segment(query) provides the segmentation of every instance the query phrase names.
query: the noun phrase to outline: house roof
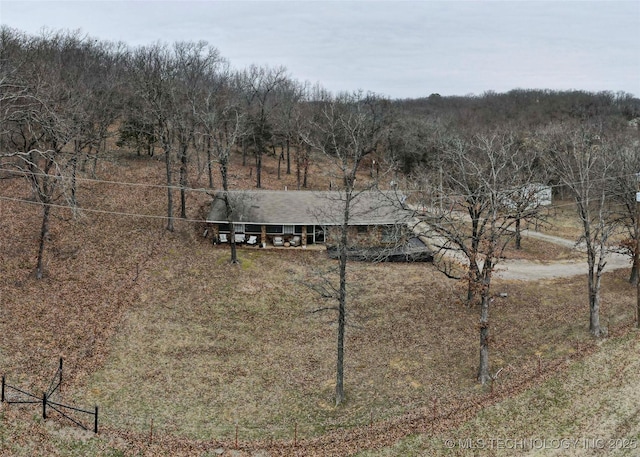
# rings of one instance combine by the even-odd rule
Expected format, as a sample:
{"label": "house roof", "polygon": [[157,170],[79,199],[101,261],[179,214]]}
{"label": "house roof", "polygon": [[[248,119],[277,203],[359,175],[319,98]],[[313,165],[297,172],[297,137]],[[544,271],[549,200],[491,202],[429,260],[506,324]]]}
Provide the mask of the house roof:
{"label": "house roof", "polygon": [[[344,204],[344,193],[337,191],[236,191],[228,193],[232,209],[232,222],[239,223],[267,225],[281,224],[286,225],[340,225],[343,218]],[[404,196],[394,191],[364,191],[356,194],[351,206],[349,225],[378,225],[395,224],[408,219],[410,213],[402,207]],[[222,192],[218,192],[212,203],[207,222],[214,223],[228,223]]]}

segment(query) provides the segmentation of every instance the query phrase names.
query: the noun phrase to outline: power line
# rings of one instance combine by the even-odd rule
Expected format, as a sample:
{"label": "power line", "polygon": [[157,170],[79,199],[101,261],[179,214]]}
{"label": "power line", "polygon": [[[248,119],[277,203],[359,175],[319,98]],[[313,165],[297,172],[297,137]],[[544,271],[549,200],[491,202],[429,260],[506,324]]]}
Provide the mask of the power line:
{"label": "power line", "polygon": [[[96,213],[101,214],[107,214],[120,216],[144,218],[152,219],[167,220],[171,218],[169,216],[151,215],[147,214],[123,212],[97,209],[91,208],[84,208],[52,203],[47,203],[39,202],[17,198],[12,197],[0,196],[0,200],[12,201],[15,202],[41,206],[48,206],[54,208],[61,208],[75,210],[82,212]],[[183,218],[172,216],[171,219],[173,219],[187,222],[202,223],[208,222],[206,220],[198,219]]]}
{"label": "power line", "polygon": [[208,190],[203,188],[194,188],[184,187],[177,185],[155,184],[139,183],[120,181],[100,180],[102,179],[78,177],[74,178],[68,176],[54,175],[43,173],[31,172],[16,170],[3,169],[2,171],[25,177],[31,176],[46,177],[57,179],[70,181],[73,179],[77,181],[91,182],[105,184],[110,184],[134,187],[143,187],[178,190],[183,190],[193,192],[208,192]]}

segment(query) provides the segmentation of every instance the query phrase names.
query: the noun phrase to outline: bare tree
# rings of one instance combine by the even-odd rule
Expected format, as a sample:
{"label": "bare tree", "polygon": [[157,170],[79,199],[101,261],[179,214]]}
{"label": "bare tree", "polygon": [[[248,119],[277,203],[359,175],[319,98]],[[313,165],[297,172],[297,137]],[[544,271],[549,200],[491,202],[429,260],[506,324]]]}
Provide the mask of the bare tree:
{"label": "bare tree", "polygon": [[243,205],[246,198],[232,195],[229,188],[229,180],[228,178],[230,153],[241,133],[242,124],[240,115],[233,105],[227,105],[221,107],[215,133],[212,137],[214,146],[215,154],[219,167],[221,178],[223,191],[222,196],[225,206],[226,214],[230,229],[230,235],[231,263],[238,263],[235,234],[234,215],[239,206]]}
{"label": "bare tree", "polygon": [[280,101],[276,96],[278,88],[287,81],[286,69],[282,67],[272,68],[252,66],[239,76],[240,85],[245,97],[247,113],[246,118],[247,128],[245,133],[248,139],[253,146],[256,168],[256,187],[261,189],[262,161],[263,156],[266,152],[273,135],[273,122],[272,115],[274,109]]}
{"label": "bare tree", "polygon": [[172,93],[175,121],[174,126],[178,143],[180,195],[181,203],[181,217],[186,219],[186,191],[188,180],[189,149],[194,142],[198,121],[197,114],[208,91],[207,84],[214,79],[219,65],[223,62],[217,49],[210,47],[206,42],[202,41],[197,43],[189,42],[182,42],[174,44],[174,51],[176,62],[176,81]]}
{"label": "bare tree", "polygon": [[619,219],[626,236],[621,245],[624,251],[633,259],[629,282],[635,285],[640,278],[640,270],[638,250],[640,249],[640,233],[638,233],[638,219],[637,205],[635,197],[638,185],[635,173],[640,173],[640,142],[637,137],[640,130],[636,127],[632,129],[628,127],[625,131],[620,133],[615,140],[615,147],[617,151],[614,158],[615,176],[612,180],[613,191],[612,198],[619,206]]}
{"label": "bare tree", "polygon": [[602,274],[607,260],[609,240],[615,232],[617,223],[614,210],[611,204],[611,180],[615,162],[611,145],[601,126],[588,124],[572,125],[554,125],[547,130],[549,140],[550,166],[554,166],[559,171],[562,182],[574,197],[578,216],[582,226],[582,234],[578,242],[583,242],[585,246],[588,266],[588,287],[590,318],[589,330],[596,337],[605,336],[607,330],[600,324],[600,294]]}
{"label": "bare tree", "polygon": [[230,237],[231,263],[238,263],[235,236],[234,215],[247,199],[241,192],[234,193],[230,188],[229,179],[229,166],[232,149],[236,146],[238,139],[242,136],[244,127],[244,120],[240,107],[240,100],[238,88],[234,84],[238,81],[233,76],[226,65],[222,65],[215,73],[209,74],[202,97],[202,102],[198,105],[197,114],[199,125],[202,129],[202,135],[206,144],[207,156],[207,164],[210,187],[213,187],[213,165],[217,163],[221,178],[222,192],[217,194],[209,193],[215,199],[221,199],[224,204],[225,212],[230,229]]}
{"label": "bare tree", "polygon": [[437,248],[455,261],[466,260],[468,281],[467,302],[470,306],[478,292],[480,299],[480,358],[477,379],[483,384],[491,380],[489,365],[489,315],[491,300],[491,282],[495,268],[506,245],[513,237],[512,227],[515,222],[510,201],[515,189],[529,183],[525,180],[519,181],[528,175],[521,172],[520,153],[516,136],[511,132],[497,131],[485,134],[476,134],[470,139],[452,137],[442,145],[442,161],[442,176],[427,177],[427,191],[423,198],[421,222],[418,226],[422,236],[429,238],[433,247]]}
{"label": "bare tree", "polygon": [[[35,277],[40,280],[44,275],[44,248],[49,236],[50,213],[54,204],[70,204],[68,189],[69,177],[69,158],[63,148],[73,140],[75,130],[74,115],[77,111],[78,98],[74,94],[68,76],[73,70],[66,65],[63,56],[75,53],[81,47],[82,41],[77,34],[49,34],[33,38],[15,37],[12,57],[3,54],[10,62],[0,77],[3,86],[3,124],[0,143],[9,150],[3,153],[2,167],[17,172],[29,181],[35,200],[43,205]],[[7,42],[11,33],[3,29],[3,43]],[[73,61],[74,66],[79,62]]]}
{"label": "bare tree", "polygon": [[551,203],[551,188],[546,186],[549,179],[547,170],[543,163],[543,154],[534,138],[522,136],[515,140],[518,156],[517,166],[512,170],[515,174],[510,181],[515,184],[513,188],[504,191],[504,201],[512,218],[516,221],[513,226],[514,234],[515,249],[520,250],[522,246],[522,222],[528,223],[535,220],[536,224],[545,220],[543,208]]}
{"label": "bare tree", "polygon": [[336,179],[339,196],[332,206],[336,209],[336,215],[339,225],[337,244],[338,252],[339,286],[337,287],[338,317],[336,379],[335,396],[336,406],[345,401],[344,382],[344,350],[347,298],[347,268],[349,241],[349,225],[354,204],[365,187],[356,186],[356,175],[364,157],[376,150],[383,137],[385,122],[384,113],[387,101],[375,96],[356,93],[324,98],[314,102],[318,110],[304,137],[305,142],[324,155],[329,161],[331,168],[330,172]]}
{"label": "bare tree", "polygon": [[274,130],[275,136],[281,143],[281,151],[279,155],[278,166],[278,178],[280,178],[281,161],[285,161],[286,165],[286,174],[291,174],[291,147],[300,148],[300,143],[298,140],[298,127],[300,120],[300,104],[305,94],[305,85],[301,84],[294,80],[285,79],[277,89],[275,96],[278,100],[274,108]]}
{"label": "bare tree", "polygon": [[173,156],[175,139],[174,118],[176,111],[172,95],[175,89],[176,69],[176,63],[169,48],[165,45],[156,44],[151,46],[138,48],[134,53],[132,60],[132,72],[136,87],[136,93],[141,101],[141,108],[149,114],[153,121],[157,135],[164,152],[167,193],[167,230],[174,231],[173,198]]}

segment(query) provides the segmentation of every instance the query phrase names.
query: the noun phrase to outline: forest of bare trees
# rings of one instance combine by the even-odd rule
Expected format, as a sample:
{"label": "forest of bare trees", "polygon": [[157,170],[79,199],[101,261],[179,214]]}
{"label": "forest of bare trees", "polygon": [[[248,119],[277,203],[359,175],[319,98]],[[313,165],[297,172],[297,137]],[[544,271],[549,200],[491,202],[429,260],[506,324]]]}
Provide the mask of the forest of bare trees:
{"label": "forest of bare trees", "polygon": [[[626,93],[520,89],[501,94],[491,93],[456,97],[433,94],[420,99],[390,100],[375,94],[329,94],[319,86],[295,80],[283,67],[257,67],[235,71],[212,44],[187,42],[131,48],[121,43],[102,42],[76,32],[50,32],[34,37],[4,26],[0,31],[0,179],[26,179],[43,210],[37,250],[36,277],[41,278],[52,207],[83,208],[75,193],[78,176],[95,176],[96,162],[110,158],[109,143],[141,156],[162,157],[165,169],[167,230],[174,231],[174,217],[187,218],[198,209],[189,208],[185,193],[194,177],[189,173],[203,174],[211,189],[223,190],[231,214],[229,174],[230,157],[237,154],[254,173],[255,187],[260,189],[265,156],[278,159],[278,175],[296,173],[298,189],[306,188],[309,166],[316,158],[335,163],[337,189],[344,191],[344,219],[346,224],[351,200],[371,182],[362,185],[354,179],[366,155],[391,166],[398,186],[412,196],[421,195],[426,220],[448,248],[454,246],[468,259],[468,304],[474,307],[479,297],[481,353],[478,380],[489,381],[488,340],[491,275],[508,236],[522,221],[538,216],[521,190],[534,182],[550,186],[575,200],[588,256],[590,330],[596,337],[605,333],[598,319],[600,280],[609,246],[617,233],[625,240],[619,246],[633,257],[639,248],[634,196],[635,174],[640,171],[640,99]],[[344,396],[339,372],[336,399],[339,404]],[[344,328],[344,296],[340,296],[340,325]],[[634,266],[629,281],[638,281],[638,265]],[[179,193],[179,210],[174,209],[174,190]],[[520,204],[505,205],[506,196]]]}

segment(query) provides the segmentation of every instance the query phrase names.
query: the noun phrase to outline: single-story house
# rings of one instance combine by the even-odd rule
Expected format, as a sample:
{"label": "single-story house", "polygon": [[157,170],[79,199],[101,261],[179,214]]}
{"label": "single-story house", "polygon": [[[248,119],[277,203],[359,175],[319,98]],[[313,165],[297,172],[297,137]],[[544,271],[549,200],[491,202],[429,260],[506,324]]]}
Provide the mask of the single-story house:
{"label": "single-story house", "polygon": [[[228,218],[222,191],[218,193],[213,200],[207,220],[208,225],[215,243],[228,241],[233,223],[236,242],[254,244],[284,246],[303,246],[319,243],[330,245],[335,244],[344,216],[344,193],[336,191],[235,191],[228,193],[232,211]],[[409,235],[407,225],[412,213],[404,208],[404,196],[395,191],[367,191],[359,193],[352,203],[348,220],[350,245],[355,246],[381,246],[395,244],[405,241]]]}

